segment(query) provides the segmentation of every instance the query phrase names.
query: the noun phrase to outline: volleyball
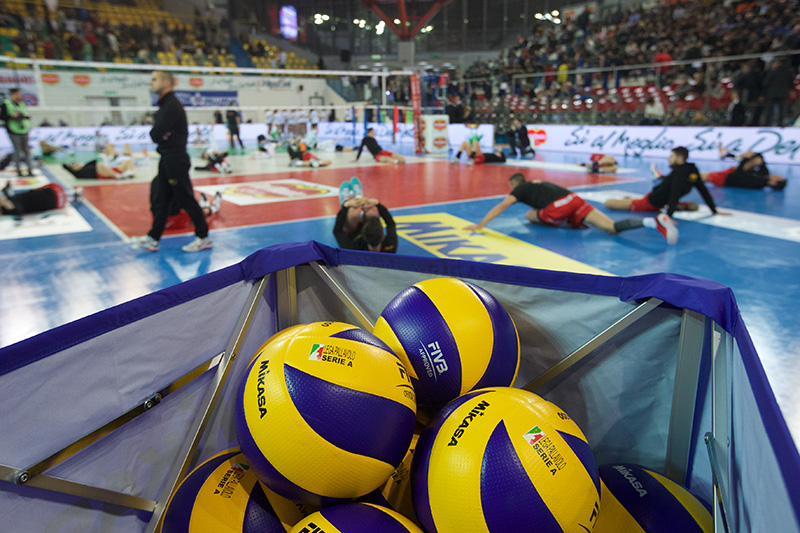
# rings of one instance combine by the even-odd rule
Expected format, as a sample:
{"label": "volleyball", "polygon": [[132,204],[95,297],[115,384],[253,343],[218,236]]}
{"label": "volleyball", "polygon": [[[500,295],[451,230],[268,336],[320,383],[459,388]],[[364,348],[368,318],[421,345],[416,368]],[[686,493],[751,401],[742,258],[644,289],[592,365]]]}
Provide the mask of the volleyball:
{"label": "volleyball", "polygon": [[594,533],[609,533],[621,531],[628,533],[665,533],[677,531],[684,533],[710,533],[714,531],[713,518],[706,506],[681,485],[653,471],[636,464],[609,464],[598,467],[602,483],[601,509]]}
{"label": "volleyball", "polygon": [[289,533],[353,533],[360,532],[401,533],[422,533],[418,526],[400,514],[384,507],[366,503],[350,503],[326,508],[310,515],[296,524]]}
{"label": "volleyball", "polygon": [[223,533],[283,533],[305,516],[296,504],[275,494],[260,483],[239,449],[231,449],[213,456],[198,466],[181,482],[166,509],[161,529],[161,533],[190,533],[212,531]]}
{"label": "volleyball", "polygon": [[520,348],[518,334],[512,318],[501,304],[487,291],[471,283],[453,278],[433,278],[415,284],[395,296],[383,310],[375,325],[373,333],[385,341],[404,363],[410,374],[420,405],[438,407],[471,390],[488,387],[513,385],[519,365]]}
{"label": "volleyball", "polygon": [[532,393],[519,389],[501,387],[474,391],[455,400],[443,408],[420,436],[412,464],[412,497],[417,518],[425,530],[431,532],[490,532],[523,531],[537,533],[593,530],[599,508],[600,488],[596,462],[584,435],[568,415],[555,405]]}
{"label": "volleyball", "polygon": [[365,495],[382,485],[400,463],[408,450],[415,424],[416,405],[413,388],[403,364],[382,341],[370,333],[351,325],[337,322],[317,322],[293,329],[292,335],[280,334],[261,347],[247,369],[239,389],[234,415],[237,437],[243,452],[261,481],[277,493],[291,499],[314,505],[339,503]]}

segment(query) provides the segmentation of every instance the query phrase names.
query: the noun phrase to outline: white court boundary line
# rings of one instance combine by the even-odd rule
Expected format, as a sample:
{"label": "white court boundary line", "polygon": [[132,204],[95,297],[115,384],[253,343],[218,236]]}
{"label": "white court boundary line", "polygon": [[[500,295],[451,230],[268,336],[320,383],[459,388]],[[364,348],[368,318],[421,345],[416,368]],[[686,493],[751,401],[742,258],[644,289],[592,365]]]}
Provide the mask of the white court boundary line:
{"label": "white court boundary line", "polygon": [[[726,229],[788,241],[800,243],[800,220],[785,218],[726,208],[720,208],[719,210],[731,214],[731,216],[714,216],[706,205],[701,205],[699,210],[694,212],[674,212],[674,218]],[[586,200],[594,202],[603,203],[608,199],[629,197],[635,199],[641,198],[645,195],[619,190],[604,190],[600,191],[583,191],[579,195]]]}

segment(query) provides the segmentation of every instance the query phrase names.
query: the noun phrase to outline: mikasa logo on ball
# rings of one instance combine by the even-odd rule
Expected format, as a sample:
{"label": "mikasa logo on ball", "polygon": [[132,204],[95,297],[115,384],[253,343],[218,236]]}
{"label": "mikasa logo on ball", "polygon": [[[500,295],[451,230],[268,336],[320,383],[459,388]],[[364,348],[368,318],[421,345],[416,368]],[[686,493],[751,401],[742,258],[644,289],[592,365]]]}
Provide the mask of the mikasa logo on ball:
{"label": "mikasa logo on ball", "polygon": [[612,467],[619,472],[624,478],[626,478],[631,485],[638,493],[641,498],[647,495],[647,492],[644,488],[643,484],[639,482],[629,469],[624,466],[620,465],[616,465]]}
{"label": "mikasa logo on ball", "polygon": [[483,416],[485,410],[490,404],[484,400],[471,409],[467,414],[454,432],[448,445],[449,446],[455,446],[459,443],[457,439],[463,436],[465,430],[470,424],[476,416]]}

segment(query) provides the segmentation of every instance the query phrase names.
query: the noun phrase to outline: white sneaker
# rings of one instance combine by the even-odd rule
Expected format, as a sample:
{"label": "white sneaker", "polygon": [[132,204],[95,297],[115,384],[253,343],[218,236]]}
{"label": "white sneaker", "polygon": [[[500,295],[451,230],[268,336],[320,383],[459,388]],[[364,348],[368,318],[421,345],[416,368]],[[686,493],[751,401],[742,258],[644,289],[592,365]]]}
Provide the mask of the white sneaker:
{"label": "white sneaker", "polygon": [[653,180],[657,180],[661,178],[662,174],[658,169],[655,163],[652,163],[650,169],[652,177]]}
{"label": "white sneaker", "polygon": [[674,223],[668,215],[663,212],[656,217],[656,229],[665,239],[669,245],[673,245],[677,243],[679,236],[678,230]]}
{"label": "white sneaker", "polygon": [[133,246],[136,247],[143,248],[148,251],[153,252],[157,252],[159,249],[159,241],[157,241],[148,235],[132,237],[130,241]]}
{"label": "white sneaker", "polygon": [[222,193],[218,191],[215,194],[210,207],[212,214],[216,214],[220,212],[222,199]]}
{"label": "white sneaker", "polygon": [[450,161],[451,166],[452,165],[455,165],[459,163],[459,159],[457,158],[456,158]]}
{"label": "white sneaker", "polygon": [[210,203],[205,193],[201,192],[200,197],[200,199],[198,203],[201,208],[210,207]]}
{"label": "white sneaker", "polygon": [[213,247],[213,243],[209,237],[201,238],[196,236],[193,241],[186,245],[181,248],[184,252],[196,252],[204,250],[208,250]]}
{"label": "white sneaker", "polygon": [[83,188],[81,187],[75,187],[71,192],[69,196],[70,202],[74,204],[79,203],[82,201]]}

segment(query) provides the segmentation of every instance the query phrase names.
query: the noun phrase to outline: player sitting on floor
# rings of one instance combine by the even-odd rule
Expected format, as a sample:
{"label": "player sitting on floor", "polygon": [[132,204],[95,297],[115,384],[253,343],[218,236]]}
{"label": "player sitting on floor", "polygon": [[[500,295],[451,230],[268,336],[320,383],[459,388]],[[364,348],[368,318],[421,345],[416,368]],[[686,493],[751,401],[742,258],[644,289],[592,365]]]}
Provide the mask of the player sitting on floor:
{"label": "player sitting on floor", "polygon": [[225,173],[231,173],[232,171],[231,167],[227,160],[228,152],[219,152],[215,150],[206,149],[201,155],[201,158],[206,162],[205,166],[194,167],[195,170]]}
{"label": "player sitting on floor", "polygon": [[[375,198],[363,198],[360,181],[355,177],[348,182],[344,182],[340,187],[340,202],[341,206],[334,225],[333,233],[339,247],[346,249],[392,253],[396,253],[398,241],[396,230],[396,225],[388,209]],[[386,227],[384,232],[384,222]]]}
{"label": "player sitting on floor", "polygon": [[26,214],[37,213],[51,210],[64,208],[68,202],[76,203],[81,200],[82,189],[78,188],[68,191],[60,185],[51,183],[39,188],[20,193],[14,194],[10,181],[0,192],[0,214],[19,216]]}
{"label": "player sitting on floor", "polygon": [[290,166],[309,166],[315,168],[329,166],[332,162],[329,160],[321,160],[309,152],[304,142],[295,140],[295,143],[290,143],[287,147],[287,152],[290,158]]}
{"label": "player sitting on floor", "polygon": [[722,159],[731,158],[739,161],[739,165],[719,172],[701,173],[702,181],[720,186],[754,189],[763,189],[768,186],[775,190],[781,190],[786,187],[787,180],[782,176],[770,174],[762,154],[749,151],[737,157],[724,148],[720,146],[720,155]]}
{"label": "player sitting on floor", "polygon": [[482,153],[478,139],[473,139],[471,142],[465,141],[461,144],[460,148],[451,164],[458,164],[462,152],[466,152],[469,158],[468,165],[488,163],[502,163],[506,162],[506,157],[502,150],[498,149],[493,153],[485,154]]}
{"label": "player sitting on floor", "polygon": [[267,138],[265,135],[261,134],[257,138],[257,145],[258,151],[255,157],[258,158],[271,158],[274,156],[278,143],[272,139]]}
{"label": "player sitting on floor", "polygon": [[384,163],[391,163],[404,164],[405,160],[403,156],[383,149],[378,143],[375,138],[375,133],[374,128],[368,128],[366,135],[362,140],[361,144],[358,149],[355,161],[358,161],[365,146],[377,162]]}
{"label": "player sitting on floor", "polygon": [[676,147],[671,151],[668,162],[671,168],[670,174],[662,176],[653,163],[652,171],[655,179],[661,180],[646,196],[640,199],[624,198],[610,199],[605,202],[605,206],[609,209],[615,210],[643,212],[658,212],[665,208],[670,218],[676,210],[696,211],[698,207],[695,202],[680,202],[680,198],[689,193],[693,188],[697,188],[712,213],[718,214],[714,201],[704,184],[699,171],[695,165],[687,162],[688,156],[688,150],[684,147]]}
{"label": "player sitting on floor", "polygon": [[617,162],[614,157],[603,154],[592,154],[588,163],[579,163],[580,166],[586,167],[588,173],[596,174],[605,173],[616,173],[617,169]]}
{"label": "player sitting on floor", "polygon": [[465,230],[478,231],[516,202],[520,202],[532,208],[526,214],[526,219],[532,223],[554,226],[564,225],[575,229],[584,228],[588,225],[600,229],[610,235],[616,235],[623,231],[645,227],[655,229],[667,240],[668,244],[675,244],[678,239],[678,231],[671,219],[663,213],[654,218],[630,219],[615,221],[596,209],[576,194],[556,184],[540,180],[526,181],[522,174],[516,173],[509,178],[510,194],[502,201],[490,210],[479,223],[466,226]]}

